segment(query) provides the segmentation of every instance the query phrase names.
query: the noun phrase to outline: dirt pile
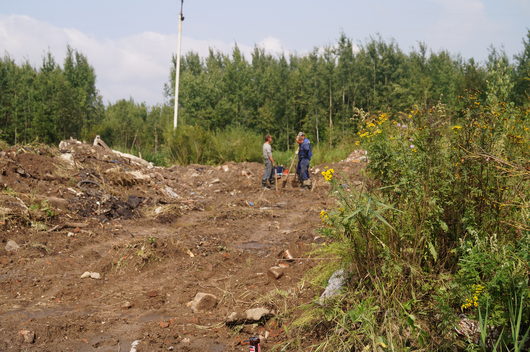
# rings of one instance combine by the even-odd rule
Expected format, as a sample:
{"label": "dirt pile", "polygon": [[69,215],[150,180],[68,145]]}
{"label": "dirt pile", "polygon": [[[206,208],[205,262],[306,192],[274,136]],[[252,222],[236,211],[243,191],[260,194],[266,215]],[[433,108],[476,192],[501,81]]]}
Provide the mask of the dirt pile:
{"label": "dirt pile", "polygon": [[[0,152],[0,351],[130,351],[133,343],[137,351],[245,351],[239,342],[253,335],[268,336],[265,347],[282,341],[282,299],[309,301],[312,293],[297,289],[297,284],[313,263],[308,260],[299,260],[318,236],[315,230],[319,223],[318,211],[330,206],[325,183],[319,180],[313,191],[303,191],[289,185],[279,191],[263,191],[259,187],[262,165],[254,163],[230,163],[220,166],[189,165],[166,168],[156,167],[140,159],[105,148],[70,140],[62,142],[58,148],[44,146],[14,147]],[[227,318],[234,312],[245,312],[253,309],[265,309],[275,312],[275,317],[259,320],[259,324],[226,325]],[[199,294],[217,299],[208,309],[191,309],[187,304]],[[360,164],[344,162],[332,166],[357,178]],[[278,278],[267,273],[273,266],[283,273]],[[294,258],[287,261],[280,256],[287,248]]]}

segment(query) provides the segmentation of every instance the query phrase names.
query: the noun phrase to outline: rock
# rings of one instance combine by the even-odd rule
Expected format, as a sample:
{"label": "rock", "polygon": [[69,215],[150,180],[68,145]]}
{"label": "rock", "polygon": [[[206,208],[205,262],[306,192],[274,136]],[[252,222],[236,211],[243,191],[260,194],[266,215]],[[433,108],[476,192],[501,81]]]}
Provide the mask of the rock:
{"label": "rock", "polygon": [[332,297],[337,295],[343,287],[346,280],[346,274],[343,269],[339,269],[333,273],[329,280],[328,279],[328,284],[324,291],[321,295],[318,302],[321,306],[325,300]]}
{"label": "rock", "polygon": [[133,306],[131,302],[127,301],[125,302],[121,305],[121,308],[125,309],[129,309],[133,307],[131,306]]}
{"label": "rock", "polygon": [[272,316],[272,312],[268,309],[264,308],[254,308],[245,311],[246,319],[250,321],[258,321],[264,318]]}
{"label": "rock", "polygon": [[183,338],[181,342],[185,344],[189,344],[191,342],[190,338]]}
{"label": "rock", "polygon": [[459,334],[478,344],[480,336],[480,329],[479,322],[475,320],[470,319],[464,316],[463,315],[454,330]]}
{"label": "rock", "polygon": [[59,155],[59,157],[58,158],[63,161],[70,166],[75,166],[75,163],[74,159],[73,154],[69,152],[65,152],[64,154]]}
{"label": "rock", "polygon": [[170,326],[169,322],[165,321],[161,321],[160,323],[159,321],[159,326],[162,328],[168,328]]}
{"label": "rock", "polygon": [[181,198],[172,188],[166,185],[162,190],[165,195],[171,198],[177,198],[175,199]]}
{"label": "rock", "polygon": [[218,302],[218,298],[212,294],[199,292],[197,293],[192,301],[188,302],[187,306],[191,308],[191,310],[195,313],[203,311],[210,311],[216,307]]}
{"label": "rock", "polygon": [[133,209],[137,208],[143,200],[143,198],[137,196],[132,195],[128,196],[127,204]]}
{"label": "rock", "polygon": [[35,334],[33,331],[27,330],[23,329],[25,330],[20,330],[19,333],[22,336],[25,343],[29,343],[30,344],[34,343],[36,335]]}
{"label": "rock", "polygon": [[229,167],[226,165],[222,165],[222,169],[224,172],[228,172],[229,171]]}
{"label": "rock", "polygon": [[20,247],[15,241],[11,240],[9,240],[6,245],[5,248],[6,251],[9,252],[16,251],[21,248]]}
{"label": "rock", "polygon": [[80,278],[90,278],[98,280],[102,278],[101,277],[100,273],[94,272],[89,272],[87,271],[82,274]]}
{"label": "rock", "polygon": [[22,176],[23,177],[27,177],[29,176],[23,168],[19,167],[18,166],[15,170],[15,172]]}
{"label": "rock", "polygon": [[255,308],[247,310],[243,313],[232,312],[226,319],[226,325],[236,325],[248,323],[255,323],[264,320],[266,320],[273,316],[273,312],[268,309],[260,307],[262,308]]}
{"label": "rock", "polygon": [[277,280],[283,276],[284,275],[283,268],[279,266],[274,266],[270,268],[269,267],[268,274]]}

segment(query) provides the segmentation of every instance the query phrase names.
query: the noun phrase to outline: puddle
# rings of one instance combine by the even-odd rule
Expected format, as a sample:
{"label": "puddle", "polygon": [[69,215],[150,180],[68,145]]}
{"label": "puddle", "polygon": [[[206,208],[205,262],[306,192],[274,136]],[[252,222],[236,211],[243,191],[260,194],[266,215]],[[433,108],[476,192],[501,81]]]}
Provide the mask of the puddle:
{"label": "puddle", "polygon": [[25,319],[39,319],[60,316],[64,315],[75,310],[73,308],[63,307],[56,307],[40,309],[35,309],[34,307],[30,308],[20,308],[1,313],[0,316],[6,317],[12,315],[18,314],[23,315]]}

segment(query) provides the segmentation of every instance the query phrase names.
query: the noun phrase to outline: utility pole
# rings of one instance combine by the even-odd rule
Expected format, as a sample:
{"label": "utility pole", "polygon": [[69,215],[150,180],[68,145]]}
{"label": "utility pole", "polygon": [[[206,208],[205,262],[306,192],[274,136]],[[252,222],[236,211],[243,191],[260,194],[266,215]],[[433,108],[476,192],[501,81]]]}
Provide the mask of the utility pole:
{"label": "utility pole", "polygon": [[174,129],[178,128],[177,127],[178,121],[178,107],[179,87],[180,65],[181,48],[182,28],[182,23],[184,19],[183,12],[183,0],[181,0],[181,5],[178,23],[178,34],[177,45],[175,75],[175,88],[174,111]]}

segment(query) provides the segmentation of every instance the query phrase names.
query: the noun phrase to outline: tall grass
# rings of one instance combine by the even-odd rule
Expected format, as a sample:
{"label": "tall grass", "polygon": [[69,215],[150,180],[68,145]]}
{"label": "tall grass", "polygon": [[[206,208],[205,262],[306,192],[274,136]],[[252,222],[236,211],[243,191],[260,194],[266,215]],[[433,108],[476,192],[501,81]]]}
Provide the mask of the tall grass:
{"label": "tall grass", "polygon": [[191,164],[218,164],[230,161],[240,162],[247,161],[261,161],[262,157],[261,146],[263,142],[263,138],[258,134],[254,132],[240,128],[230,128],[226,130],[218,131],[209,131],[197,126],[184,125],[175,130],[169,131],[166,140],[165,152],[169,163],[176,163],[184,165]]}

